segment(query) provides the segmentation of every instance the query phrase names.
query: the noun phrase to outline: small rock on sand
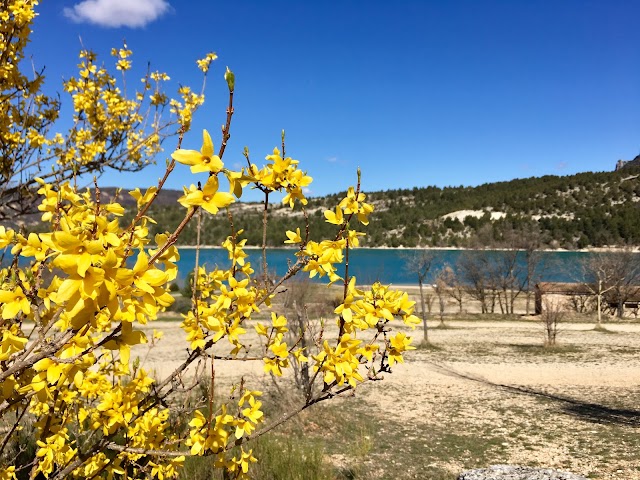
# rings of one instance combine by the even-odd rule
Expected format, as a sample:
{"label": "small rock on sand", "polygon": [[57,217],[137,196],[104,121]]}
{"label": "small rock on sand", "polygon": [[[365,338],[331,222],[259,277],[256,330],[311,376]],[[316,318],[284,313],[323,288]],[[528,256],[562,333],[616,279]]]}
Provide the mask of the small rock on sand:
{"label": "small rock on sand", "polygon": [[488,468],[476,469],[464,472],[458,476],[458,480],[587,480],[585,477],[552,469],[526,467],[514,465],[494,465]]}

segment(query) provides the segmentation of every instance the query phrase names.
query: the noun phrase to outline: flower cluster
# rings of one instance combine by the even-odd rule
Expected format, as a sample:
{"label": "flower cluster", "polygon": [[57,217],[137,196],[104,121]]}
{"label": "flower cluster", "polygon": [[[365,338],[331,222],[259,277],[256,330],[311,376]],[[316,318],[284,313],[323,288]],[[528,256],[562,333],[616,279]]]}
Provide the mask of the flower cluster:
{"label": "flower cluster", "polygon": [[[111,75],[105,67],[98,65],[96,53],[84,49],[80,54],[77,77],[72,77],[64,83],[65,91],[72,95],[74,112],[74,126],[66,136],[66,141],[54,145],[50,151],[61,165],[85,165],[104,160],[114,144],[121,144],[120,154],[127,153],[126,162],[132,165],[139,164],[143,165],[160,150],[160,125],[154,121],[149,132],[146,126],[142,108],[143,103],[151,93],[151,86],[147,78],[143,78],[144,89],[130,100],[117,85],[116,78]],[[123,49],[113,49],[111,54],[117,58],[116,68],[124,73],[131,68],[131,52],[125,44]]]}
{"label": "flower cluster", "polygon": [[[63,82],[63,91],[69,95],[71,116],[63,125],[58,123],[62,102],[59,95],[48,95],[44,85],[44,70],[24,57],[36,12],[37,0],[6,0],[0,14],[0,95],[3,100],[0,104],[0,182],[4,187],[0,193],[0,218],[8,218],[12,212],[32,213],[37,187],[34,177],[39,175],[46,180],[59,182],[88,173],[100,173],[109,168],[119,171],[137,171],[149,164],[161,150],[162,141],[189,126],[194,112],[204,101],[204,95],[195,93],[187,86],[181,86],[175,99],[171,99],[162,89],[169,76],[162,72],[148,72],[141,80],[140,88],[130,82],[133,54],[127,45],[110,50],[114,60],[111,64],[112,74],[93,51],[84,49],[80,52],[77,73]],[[208,54],[198,65],[206,73],[216,54]],[[58,126],[67,130],[54,133]]]}
{"label": "flower cluster", "polygon": [[[31,262],[28,268],[3,268],[0,272],[0,313],[2,318],[0,356],[5,363],[0,374],[0,402],[7,402],[14,411],[24,403],[34,418],[39,441],[37,455],[41,459],[35,470],[47,476],[74,458],[83,439],[81,433],[68,434],[82,425],[92,431],[101,431],[105,439],[124,429],[134,443],[151,449],[151,443],[165,442],[168,412],[158,408],[152,420],[140,406],[148,401],[152,380],[143,369],[133,368],[130,359],[130,347],[147,341],[145,334],[136,327],[153,319],[174,301],[166,286],[176,277],[178,254],[174,246],[166,246],[155,262],[148,261],[153,251],[145,218],[128,228],[121,227],[119,218],[125,210],[117,203],[100,203],[90,190],[80,194],[66,182],[58,189],[42,181],[40,208],[43,221],[50,223],[50,232],[26,235],[2,228],[0,245],[11,248],[11,253]],[[78,477],[93,471],[104,458],[96,455],[77,467]],[[40,333],[35,352],[27,344],[30,330]],[[163,248],[167,236],[157,235],[154,248]]]}
{"label": "flower cluster", "polygon": [[286,194],[281,202],[293,208],[296,200],[303,205],[307,204],[303,189],[309,186],[313,179],[297,167],[300,162],[289,157],[283,158],[279,149],[274,147],[273,154],[266,156],[267,161],[271,162],[259,170],[255,164],[251,164],[248,173],[259,186],[270,191],[280,191],[284,190]]}
{"label": "flower cluster", "polygon": [[299,230],[285,232],[288,238],[284,243],[301,245],[301,250],[297,255],[307,258],[303,271],[308,271],[311,278],[317,276],[321,277],[328,276],[331,284],[342,279],[338,274],[336,265],[341,264],[344,260],[344,252],[346,248],[357,248],[360,244],[359,237],[366,235],[352,228],[351,220],[354,215],[362,225],[368,225],[368,218],[374,209],[372,205],[364,202],[366,195],[353,187],[349,187],[347,194],[333,210],[325,210],[324,215],[327,222],[338,226],[338,231],[334,240],[326,240],[319,242],[311,241],[304,243]]}

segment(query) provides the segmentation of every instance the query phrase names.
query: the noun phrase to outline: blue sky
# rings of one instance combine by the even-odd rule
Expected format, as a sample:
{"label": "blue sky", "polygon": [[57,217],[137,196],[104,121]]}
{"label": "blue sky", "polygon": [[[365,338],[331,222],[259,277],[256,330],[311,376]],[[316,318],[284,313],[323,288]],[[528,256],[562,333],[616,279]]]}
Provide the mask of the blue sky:
{"label": "blue sky", "polygon": [[[210,51],[218,52],[207,85],[207,103],[198,113],[184,146],[199,149],[202,127],[211,131],[217,147],[227,99],[223,73],[227,64],[236,74],[236,107],[225,164],[241,166],[243,146],[249,146],[253,162],[260,164],[279,142],[282,128],[287,131],[287,150],[313,177],[311,196],[341,191],[354,182],[356,167],[362,167],[364,191],[435,185],[472,185],[539,175],[611,170],[618,159],[630,159],[640,153],[640,33],[637,28],[640,1],[569,1],[347,1],[339,2],[267,1],[88,0],[42,1],[30,49],[37,66],[46,66],[48,87],[57,89],[63,77],[74,75],[80,41],[110,63],[109,50],[126,40],[137,66],[143,69],[148,61],[180,83],[198,87],[201,78],[194,61]],[[157,165],[137,175],[105,174],[101,184],[131,188],[155,183],[174,144],[169,142]],[[195,181],[186,166],[180,166],[168,183],[172,189]],[[129,4],[139,5],[140,12],[117,12]]]}

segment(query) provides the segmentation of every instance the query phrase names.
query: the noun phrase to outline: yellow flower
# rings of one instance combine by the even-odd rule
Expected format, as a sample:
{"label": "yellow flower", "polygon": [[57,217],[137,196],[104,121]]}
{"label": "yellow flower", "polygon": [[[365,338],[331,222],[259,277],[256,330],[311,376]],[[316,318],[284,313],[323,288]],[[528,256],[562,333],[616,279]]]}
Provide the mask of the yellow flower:
{"label": "yellow flower", "polygon": [[344,213],[348,215],[352,214],[356,214],[359,221],[364,225],[369,225],[368,216],[372,213],[374,209],[373,205],[365,203],[366,195],[360,192],[356,195],[356,191],[353,187],[349,187],[346,197],[340,202],[339,206],[344,209]]}
{"label": "yellow flower", "polygon": [[402,356],[402,352],[415,349],[415,347],[410,346],[411,341],[411,337],[407,337],[404,333],[400,332],[395,336],[390,338],[389,345],[389,364],[392,365],[397,362],[403,363],[404,361]]}
{"label": "yellow flower", "polygon": [[282,376],[283,372],[282,373],[282,368],[286,368],[289,366],[288,359],[282,359],[277,357],[275,358],[263,357],[264,365],[264,373],[274,372],[272,373],[277,376]]}
{"label": "yellow flower", "polygon": [[25,348],[28,340],[15,334],[17,332],[7,329],[3,331],[2,339],[0,342],[0,361],[4,361],[9,359],[14,353],[21,351]]}
{"label": "yellow flower", "polygon": [[4,248],[12,242],[15,234],[13,230],[9,229],[10,230],[6,230],[4,226],[0,226],[0,249]]}
{"label": "yellow flower", "polygon": [[219,183],[216,176],[210,177],[202,190],[199,189],[192,184],[188,191],[185,188],[185,195],[178,199],[179,203],[186,207],[197,206],[201,207],[210,213],[216,214],[220,208],[224,208],[234,202],[234,198],[230,193],[224,192],[218,192]]}
{"label": "yellow flower", "polygon": [[199,69],[203,72],[206,73],[208,72],[210,65],[210,63],[214,60],[218,58],[216,54],[212,52],[210,53],[209,53],[203,58],[196,61]]}
{"label": "yellow flower", "polygon": [[26,315],[31,314],[31,305],[28,299],[25,295],[21,287],[17,286],[13,291],[0,290],[0,306],[2,306],[2,319],[11,319],[17,316],[17,314],[21,311]]}
{"label": "yellow flower", "polygon": [[91,265],[94,256],[103,253],[104,249],[102,241],[96,240],[87,240],[81,236],[75,235],[68,231],[60,231],[54,233],[51,238],[52,248],[62,253],[54,260],[54,265],[68,273],[77,273],[80,277],[85,277],[87,271]]}
{"label": "yellow flower", "polygon": [[224,169],[224,173],[228,180],[230,186],[230,190],[237,198],[241,197],[244,187],[250,183],[256,181],[255,177],[251,176],[245,174],[244,169],[236,172]]}
{"label": "yellow flower", "polygon": [[157,187],[151,186],[146,190],[143,195],[138,187],[134,190],[129,192],[130,195],[135,199],[136,199],[138,208],[140,208],[148,203],[153,197],[157,191]]}
{"label": "yellow flower", "polygon": [[283,359],[288,357],[288,347],[286,343],[282,343],[278,340],[275,341],[269,348],[273,353],[274,355]]}
{"label": "yellow flower", "polygon": [[[19,240],[21,240],[20,251],[20,255],[26,257],[34,257],[37,261],[41,261],[45,259],[47,251],[47,246],[43,243],[38,235],[34,233],[30,233],[27,239],[23,241],[23,237],[20,235],[18,235]],[[44,237],[48,234],[40,234]]]}
{"label": "yellow flower", "polygon": [[327,222],[332,224],[341,225],[343,222],[343,214],[342,210],[338,205],[334,214],[331,210],[324,211],[324,215],[325,217]]}
{"label": "yellow flower", "polygon": [[11,466],[4,468],[0,469],[0,480],[14,480],[18,477],[15,476],[15,466]]}
{"label": "yellow flower", "polygon": [[271,317],[273,328],[276,333],[281,335],[289,331],[287,327],[287,319],[283,316],[277,316],[275,312],[271,312]]}
{"label": "yellow flower", "polygon": [[176,150],[171,156],[175,160],[179,162],[191,166],[192,173],[205,172],[219,173],[223,167],[223,163],[219,157],[214,154],[214,147],[210,136],[207,130],[203,130],[203,144],[200,151],[181,149]]}
{"label": "yellow flower", "polygon": [[301,243],[302,241],[301,235],[300,228],[296,228],[296,232],[290,231],[286,231],[286,234],[288,238],[289,239],[284,241],[285,244],[292,244]]}
{"label": "yellow flower", "polygon": [[364,233],[358,232],[354,230],[348,230],[347,235],[347,241],[350,247],[359,247],[360,243],[358,237],[366,235]]}

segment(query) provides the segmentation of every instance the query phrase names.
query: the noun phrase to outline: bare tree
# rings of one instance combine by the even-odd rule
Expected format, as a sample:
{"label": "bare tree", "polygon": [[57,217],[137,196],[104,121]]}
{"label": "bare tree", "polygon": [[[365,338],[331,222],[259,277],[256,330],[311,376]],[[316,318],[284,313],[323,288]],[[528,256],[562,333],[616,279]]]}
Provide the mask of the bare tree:
{"label": "bare tree", "polygon": [[447,288],[447,293],[455,300],[458,305],[460,314],[463,314],[463,305],[466,288],[460,281],[454,270],[448,265],[445,266],[441,273],[443,279]]}
{"label": "bare tree", "polygon": [[526,296],[525,314],[529,315],[531,311],[531,302],[533,287],[539,281],[545,266],[544,258],[540,249],[542,245],[542,235],[538,223],[528,225],[522,229],[514,231],[515,237],[514,246],[522,251],[524,258],[524,289]]}
{"label": "bare tree", "polygon": [[495,308],[496,292],[493,283],[493,275],[491,275],[491,262],[488,256],[488,252],[477,250],[478,251],[466,252],[461,255],[456,266],[464,285],[466,285],[466,293],[472,298],[480,302],[482,313],[493,313]]}
{"label": "bare tree", "polygon": [[[428,342],[427,310],[424,289],[424,283],[434,263],[435,255],[433,251],[424,249],[419,249],[405,256],[405,267],[408,272],[416,275],[418,280],[421,306],[421,312],[423,323],[423,329],[424,341]],[[429,304],[429,313],[431,309]]]}
{"label": "bare tree", "polygon": [[584,283],[596,298],[597,323],[596,328],[602,328],[602,311],[611,305],[619,317],[623,316],[625,303],[631,298],[640,294],[640,255],[627,248],[619,252],[605,252],[593,254],[582,263],[582,274]]}
{"label": "bare tree", "polygon": [[574,312],[583,314],[591,312],[595,310],[593,303],[593,295],[589,294],[573,293],[569,295],[568,305]]}
{"label": "bare tree", "polygon": [[505,249],[499,267],[499,283],[506,306],[507,313],[514,313],[514,307],[515,299],[525,291],[526,299],[525,313],[529,315],[531,307],[532,288],[539,280],[544,266],[543,257],[539,249],[542,244],[542,236],[538,224],[527,224],[521,227],[507,229],[503,234],[501,241],[495,245]]}
{"label": "bare tree", "polygon": [[626,249],[621,252],[614,254],[614,270],[616,273],[613,278],[614,282],[614,286],[605,297],[610,305],[615,306],[616,313],[619,319],[623,317],[625,305],[631,298],[637,298],[640,294],[640,255],[634,252],[630,249]]}
{"label": "bare tree", "polygon": [[498,302],[502,313],[510,314],[514,314],[514,307],[516,298],[521,294],[525,287],[526,278],[523,271],[523,267],[520,263],[518,257],[518,250],[514,249],[508,249],[495,254],[493,260],[490,265],[488,271],[491,276],[491,283],[497,291]]}
{"label": "bare tree", "polygon": [[545,346],[555,347],[560,323],[564,320],[565,312],[564,306],[560,302],[556,302],[545,300],[544,304],[544,308],[540,317],[542,323],[545,330]]}
{"label": "bare tree", "polygon": [[426,306],[429,316],[432,312],[432,307],[435,300],[435,298],[432,293],[425,293],[424,296],[424,302]]}
{"label": "bare tree", "polygon": [[531,287],[537,282],[542,262],[542,256],[538,250],[541,244],[541,237],[539,229],[535,224],[524,228],[516,229],[510,228],[504,231],[499,238],[495,238],[494,232],[487,230],[483,232],[484,244],[501,250],[497,251],[485,250],[477,250],[466,253],[460,257],[457,268],[463,284],[467,285],[467,293],[473,298],[480,302],[483,313],[494,312],[497,303],[502,313],[511,314],[515,313],[515,301],[525,291],[527,296],[527,313],[529,313],[531,300]]}

